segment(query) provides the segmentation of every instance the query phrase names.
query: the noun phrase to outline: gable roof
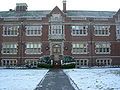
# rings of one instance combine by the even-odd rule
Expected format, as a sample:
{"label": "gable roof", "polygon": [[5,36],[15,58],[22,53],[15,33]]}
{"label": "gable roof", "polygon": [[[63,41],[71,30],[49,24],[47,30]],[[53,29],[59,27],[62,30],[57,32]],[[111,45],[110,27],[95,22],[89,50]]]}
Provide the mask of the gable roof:
{"label": "gable roof", "polygon": [[116,14],[116,15],[120,14],[120,9],[119,9]]}
{"label": "gable roof", "polygon": [[54,14],[59,14],[64,15],[64,13],[60,10],[58,6],[56,6],[49,14],[49,15]]}

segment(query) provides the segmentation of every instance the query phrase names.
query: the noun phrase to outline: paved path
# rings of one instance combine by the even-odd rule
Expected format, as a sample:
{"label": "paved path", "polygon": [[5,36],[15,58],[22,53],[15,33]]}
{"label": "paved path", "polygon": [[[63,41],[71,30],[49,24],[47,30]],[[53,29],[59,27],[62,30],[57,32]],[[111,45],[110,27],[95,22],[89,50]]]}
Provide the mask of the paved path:
{"label": "paved path", "polygon": [[60,69],[52,69],[54,70],[50,70],[46,75],[44,80],[39,83],[35,90],[75,90],[70,83],[68,76]]}

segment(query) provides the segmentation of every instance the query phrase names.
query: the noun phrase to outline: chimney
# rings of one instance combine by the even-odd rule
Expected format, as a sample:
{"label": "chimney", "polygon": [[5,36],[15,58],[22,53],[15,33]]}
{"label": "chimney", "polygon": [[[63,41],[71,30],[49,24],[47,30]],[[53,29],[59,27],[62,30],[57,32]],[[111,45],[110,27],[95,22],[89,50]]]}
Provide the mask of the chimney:
{"label": "chimney", "polygon": [[63,12],[66,13],[66,0],[63,0]]}

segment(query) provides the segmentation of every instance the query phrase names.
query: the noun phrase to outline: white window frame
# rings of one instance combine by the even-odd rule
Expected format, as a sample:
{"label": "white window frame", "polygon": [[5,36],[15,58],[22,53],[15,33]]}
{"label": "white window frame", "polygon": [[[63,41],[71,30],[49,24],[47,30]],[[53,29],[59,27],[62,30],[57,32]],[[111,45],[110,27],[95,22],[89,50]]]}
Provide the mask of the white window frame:
{"label": "white window frame", "polygon": [[61,25],[51,25],[49,29],[50,29],[49,35],[63,35],[63,26]]}
{"label": "white window frame", "polygon": [[[37,42],[27,42],[26,44],[26,48],[25,53],[28,54],[41,54],[42,52],[41,53],[42,46],[41,48],[42,44],[43,43]],[[40,51],[38,52],[34,52],[36,48],[37,51]],[[31,49],[31,52],[28,50]],[[29,51],[29,52],[28,53],[28,51]]]}
{"label": "white window frame", "polygon": [[[95,52],[96,54],[110,54],[111,53],[111,43],[110,42],[97,42],[95,43]],[[109,49],[109,52],[107,52],[107,49]],[[97,51],[97,48],[98,48],[98,51]],[[100,52],[100,49],[101,49],[101,52]],[[98,52],[99,51],[99,52]]]}
{"label": "white window frame", "polygon": [[87,67],[89,63],[89,60],[87,59],[77,59],[75,60],[76,62],[76,67],[78,68],[83,67]]}
{"label": "white window frame", "polygon": [[[18,36],[19,34],[18,29],[19,31],[19,26],[11,25],[4,25],[3,28],[3,32],[2,36]],[[13,33],[14,33],[14,34],[13,35]]]}
{"label": "white window frame", "polygon": [[26,28],[26,36],[41,36],[42,34],[42,25],[37,26],[39,25],[28,25],[30,26],[25,26]]}
{"label": "white window frame", "polygon": [[86,25],[72,25],[71,34],[73,36],[87,36],[88,34],[88,26]]}
{"label": "white window frame", "polygon": [[[73,42],[72,45],[72,54],[88,54],[88,43],[86,42]],[[74,50],[75,48],[75,51],[78,50],[77,52],[74,52]],[[84,52],[85,49],[86,52]]]}
{"label": "white window frame", "polygon": [[[94,35],[97,36],[110,36],[110,26],[108,25],[95,25],[94,28]],[[106,32],[107,30],[107,34]]]}
{"label": "white window frame", "polygon": [[[17,59],[2,59],[1,61],[1,65],[4,66],[16,66],[17,64]],[[4,64],[4,62],[5,62],[5,63]]]}
{"label": "white window frame", "polygon": [[[6,42],[8,43],[5,42],[3,43],[2,44],[2,49],[1,53],[4,54],[17,54],[18,50],[18,48],[17,50],[18,44],[16,43]],[[11,53],[13,52],[10,52],[13,48],[15,52],[16,51],[17,52]],[[7,52],[8,51],[9,52],[4,53],[4,48]],[[9,50],[7,50],[7,49],[8,49]]]}
{"label": "white window frame", "polygon": [[117,24],[116,27],[116,38],[119,39],[120,39],[120,24]]}
{"label": "white window frame", "polygon": [[[39,59],[25,59],[25,65],[32,66],[37,66],[38,62]],[[35,63],[36,63],[36,64],[35,65]]]}
{"label": "white window frame", "polygon": [[[98,59],[96,59],[96,64],[97,66],[110,66],[112,64],[112,59],[111,58],[98,58]],[[105,62],[106,61],[106,62]],[[109,61],[109,62],[108,62]],[[106,63],[106,64],[105,64]]]}
{"label": "white window frame", "polygon": [[51,18],[50,16],[50,21],[53,22],[61,22],[62,21],[62,17],[61,14],[52,14]]}

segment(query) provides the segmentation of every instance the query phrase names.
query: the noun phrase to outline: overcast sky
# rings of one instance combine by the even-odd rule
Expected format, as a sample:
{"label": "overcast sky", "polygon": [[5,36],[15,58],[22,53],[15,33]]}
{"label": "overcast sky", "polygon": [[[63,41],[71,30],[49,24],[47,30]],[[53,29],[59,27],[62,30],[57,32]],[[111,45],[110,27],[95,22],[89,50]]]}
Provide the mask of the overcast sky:
{"label": "overcast sky", "polygon": [[[120,0],[66,0],[67,2],[67,10],[87,10],[102,11],[118,11],[118,10],[120,7]],[[1,1],[0,4],[0,11],[8,11],[10,9],[14,9],[17,2],[18,3],[27,3],[28,7],[28,10],[51,10],[56,6],[58,6],[61,10],[62,8],[62,1],[64,0],[0,0]]]}

